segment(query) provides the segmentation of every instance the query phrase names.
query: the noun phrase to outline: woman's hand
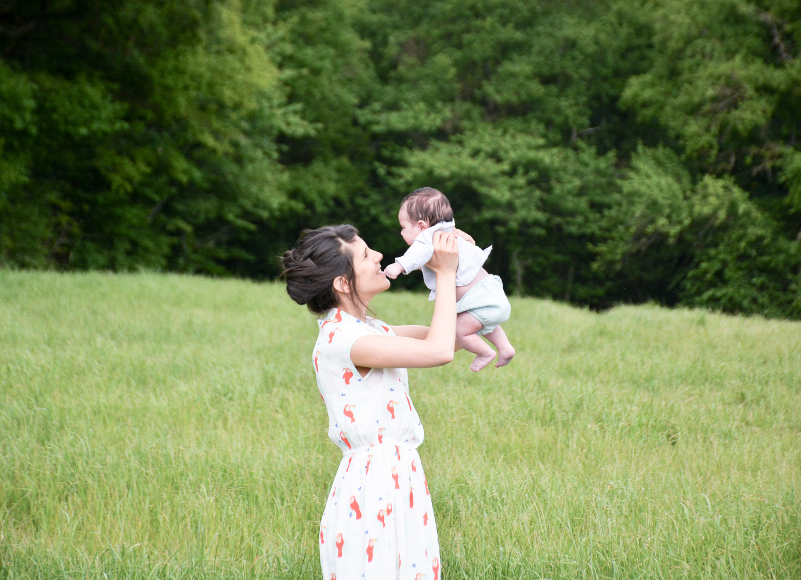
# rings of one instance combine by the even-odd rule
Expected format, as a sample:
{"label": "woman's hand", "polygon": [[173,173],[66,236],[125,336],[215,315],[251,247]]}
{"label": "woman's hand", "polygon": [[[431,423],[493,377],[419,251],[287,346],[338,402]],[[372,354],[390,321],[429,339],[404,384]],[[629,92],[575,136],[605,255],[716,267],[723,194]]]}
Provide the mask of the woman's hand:
{"label": "woman's hand", "polygon": [[460,238],[465,240],[473,245],[477,245],[476,244],[475,240],[468,234],[460,229],[454,228],[452,231],[456,238]]}
{"label": "woman's hand", "polygon": [[434,250],[433,255],[427,266],[437,274],[455,272],[458,265],[458,246],[453,232],[446,233],[436,232],[433,240]]}

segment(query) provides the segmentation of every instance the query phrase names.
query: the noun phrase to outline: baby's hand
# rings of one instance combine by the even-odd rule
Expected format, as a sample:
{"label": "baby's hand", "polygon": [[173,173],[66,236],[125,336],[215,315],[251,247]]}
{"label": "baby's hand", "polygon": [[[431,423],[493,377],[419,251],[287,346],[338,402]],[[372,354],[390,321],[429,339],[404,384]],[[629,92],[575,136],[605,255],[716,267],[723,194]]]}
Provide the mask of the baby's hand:
{"label": "baby's hand", "polygon": [[402,267],[399,263],[395,262],[384,269],[384,272],[387,277],[391,279],[396,279],[403,271]]}

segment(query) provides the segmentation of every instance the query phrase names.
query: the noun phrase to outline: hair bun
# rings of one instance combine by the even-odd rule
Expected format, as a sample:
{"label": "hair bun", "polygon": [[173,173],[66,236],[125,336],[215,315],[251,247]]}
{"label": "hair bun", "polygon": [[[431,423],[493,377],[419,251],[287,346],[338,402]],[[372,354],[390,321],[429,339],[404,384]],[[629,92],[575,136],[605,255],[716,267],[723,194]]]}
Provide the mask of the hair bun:
{"label": "hair bun", "polygon": [[338,297],[333,287],[334,279],[344,275],[348,280],[351,287],[355,287],[355,275],[352,262],[352,256],[347,244],[355,240],[359,232],[351,225],[338,225],[303,231],[295,248],[284,253],[281,259],[282,265],[282,276],[286,283],[287,292],[291,299],[297,303],[308,307],[311,312],[321,315],[337,305]]}

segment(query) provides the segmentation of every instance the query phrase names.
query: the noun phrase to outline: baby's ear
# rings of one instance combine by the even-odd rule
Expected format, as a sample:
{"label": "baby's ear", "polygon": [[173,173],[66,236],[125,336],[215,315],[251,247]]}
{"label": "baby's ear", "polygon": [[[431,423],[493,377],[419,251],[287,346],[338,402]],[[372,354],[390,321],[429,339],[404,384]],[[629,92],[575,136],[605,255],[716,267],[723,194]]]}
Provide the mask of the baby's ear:
{"label": "baby's ear", "polygon": [[430,227],[428,223],[426,221],[422,220],[418,220],[417,225],[422,229],[426,229]]}

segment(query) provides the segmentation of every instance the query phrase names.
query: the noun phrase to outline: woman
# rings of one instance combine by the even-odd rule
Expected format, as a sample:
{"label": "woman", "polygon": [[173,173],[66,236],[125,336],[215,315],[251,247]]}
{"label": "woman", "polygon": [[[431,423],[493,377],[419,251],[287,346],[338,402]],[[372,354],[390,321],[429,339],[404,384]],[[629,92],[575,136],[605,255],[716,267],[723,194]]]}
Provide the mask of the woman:
{"label": "woman", "polygon": [[296,247],[283,255],[284,275],[290,297],[320,316],[320,331],[312,356],[318,387],[329,414],[329,438],[343,450],[343,457],[331,488],[321,522],[319,538],[323,580],[370,579],[440,580],[440,558],[438,540],[428,487],[416,448],[423,442],[423,428],[409,396],[406,368],[434,367],[449,363],[454,357],[456,312],[455,281],[458,253],[454,232],[436,237],[434,255],[428,266],[436,273],[438,290],[430,329],[423,326],[391,326],[367,315],[371,299],[391,286],[380,266],[381,254],[369,248],[351,225],[327,226],[303,234]]}

